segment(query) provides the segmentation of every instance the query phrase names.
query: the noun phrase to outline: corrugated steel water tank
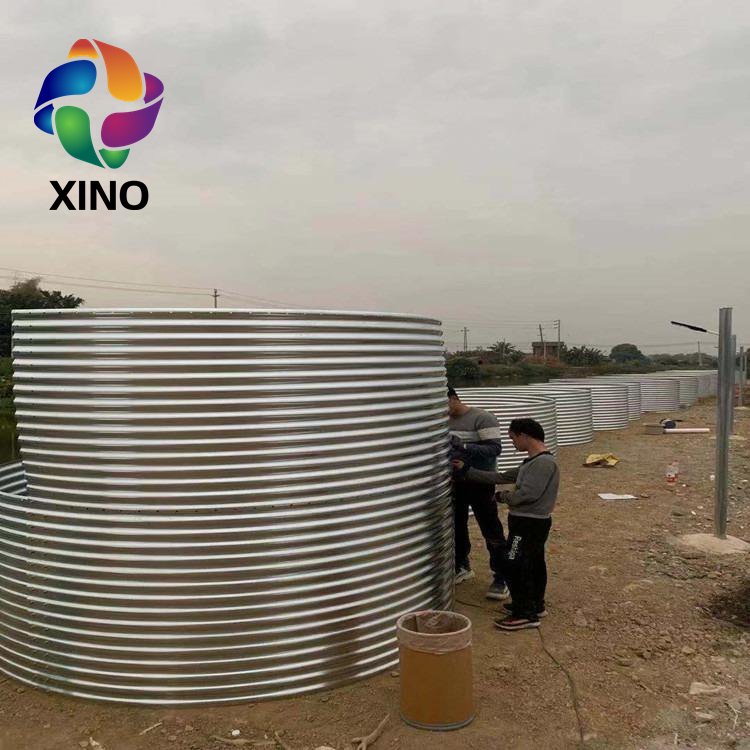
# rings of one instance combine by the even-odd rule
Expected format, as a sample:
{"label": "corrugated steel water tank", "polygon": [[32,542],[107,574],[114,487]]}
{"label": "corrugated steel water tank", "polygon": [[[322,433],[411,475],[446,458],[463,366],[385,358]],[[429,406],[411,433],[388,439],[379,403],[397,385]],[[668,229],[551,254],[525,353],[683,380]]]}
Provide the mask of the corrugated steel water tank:
{"label": "corrugated steel water tank", "polygon": [[[639,381],[622,379],[617,381],[626,387],[627,391],[628,418],[631,422],[640,419],[642,415],[642,404],[641,387]],[[585,385],[587,383],[604,383],[613,382],[605,377],[599,376],[590,376],[592,377],[577,379],[567,379],[566,382],[571,383],[580,383]]]}
{"label": "corrugated steel water tank", "polygon": [[713,395],[712,390],[713,373],[710,371],[697,371],[668,371],[667,374],[674,375],[693,375],[698,381],[698,398],[701,399]]}
{"label": "corrugated steel water tank", "polygon": [[663,376],[682,378],[690,376],[694,377],[697,381],[698,385],[697,390],[697,397],[698,399],[713,395],[712,390],[712,385],[714,374],[712,371],[692,370],[676,370],[674,371],[666,371]]}
{"label": "corrugated steel water tank", "polygon": [[462,393],[467,393],[479,395],[483,392],[495,391],[500,394],[511,395],[515,397],[529,395],[540,396],[554,400],[556,407],[556,422],[557,442],[558,446],[575,445],[593,441],[593,409],[592,398],[590,389],[557,388],[550,384],[534,384],[521,386],[508,386],[478,389],[462,389]]}
{"label": "corrugated steel water tank", "polygon": [[591,391],[593,408],[593,426],[595,431],[614,430],[627,428],[629,424],[629,391],[625,384],[598,382],[590,380],[576,379],[561,379],[549,381],[551,386],[569,388],[586,388]]}
{"label": "corrugated steel water tank", "polygon": [[[545,431],[545,444],[552,453],[556,453],[558,448],[555,401],[541,396],[515,395],[499,393],[494,389],[459,389],[457,394],[466,405],[479,407],[494,414],[498,421],[502,435],[502,451],[497,463],[498,471],[505,471],[519,466],[528,454],[516,451],[507,434],[511,420],[518,418],[532,418],[539,422]],[[483,391],[477,395],[474,391]]]}
{"label": "corrugated steel water tank", "polygon": [[21,462],[17,461],[16,462],[0,465],[0,492],[16,494],[25,494],[26,488],[25,474]]}
{"label": "corrugated steel water tank", "polygon": [[655,373],[654,377],[661,377],[669,379],[676,379],[678,383],[679,406],[688,407],[694,405],[698,399],[699,383],[698,378],[691,374],[665,373]]}
{"label": "corrugated steel water tank", "polygon": [[641,404],[643,412],[665,412],[678,410],[680,405],[680,383],[678,379],[660,376],[656,373],[644,375],[637,374],[602,376],[602,379],[609,381],[636,381],[640,383],[641,391]]}
{"label": "corrugated steel water tank", "polygon": [[0,669],[25,682],[67,694],[132,703],[182,705],[265,699],[329,688],[385,670],[397,662],[395,621],[402,612],[451,606],[453,589],[453,537],[447,445],[446,384],[441,330],[437,321],[404,315],[316,311],[180,310],[16,311],[13,326],[16,411],[29,496],[3,495],[0,525]]}

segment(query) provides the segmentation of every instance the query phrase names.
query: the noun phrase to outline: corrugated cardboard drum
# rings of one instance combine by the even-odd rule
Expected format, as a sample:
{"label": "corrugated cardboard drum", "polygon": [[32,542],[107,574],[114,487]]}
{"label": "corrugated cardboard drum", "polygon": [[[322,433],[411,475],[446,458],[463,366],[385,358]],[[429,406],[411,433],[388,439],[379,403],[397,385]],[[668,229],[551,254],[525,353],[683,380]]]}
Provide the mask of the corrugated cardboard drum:
{"label": "corrugated cardboard drum", "polygon": [[400,701],[401,716],[408,725],[424,729],[444,731],[458,729],[470,723],[474,719],[473,680],[471,639],[471,621],[463,615],[442,611],[426,611],[403,615],[396,624],[399,646],[401,692]]}

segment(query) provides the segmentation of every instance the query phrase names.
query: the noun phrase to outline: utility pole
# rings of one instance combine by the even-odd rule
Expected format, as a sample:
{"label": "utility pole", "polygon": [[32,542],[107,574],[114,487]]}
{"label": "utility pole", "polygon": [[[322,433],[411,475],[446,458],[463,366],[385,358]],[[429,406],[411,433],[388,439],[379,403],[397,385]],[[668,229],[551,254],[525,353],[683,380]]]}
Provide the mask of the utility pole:
{"label": "utility pole", "polygon": [[702,368],[703,364],[702,354],[701,347],[701,342],[699,341],[697,342],[698,346],[698,369]]}
{"label": "utility pole", "polygon": [[726,539],[728,497],[729,469],[729,452],[732,416],[733,388],[734,355],[732,345],[732,308],[721,308],[719,326],[719,372],[716,461],[714,522],[716,536],[721,539]]}
{"label": "utility pole", "polygon": [[558,319],[555,321],[557,329],[557,356],[558,360],[562,360],[561,353],[561,321],[562,320]]}
{"label": "utility pole", "polygon": [[214,302],[214,308],[218,308],[218,297],[220,296],[217,289],[215,287],[213,290],[213,294],[212,294]]}
{"label": "utility pole", "polygon": [[465,326],[463,329],[463,348],[464,352],[468,351],[468,335],[469,329]]}
{"label": "utility pole", "polygon": [[539,326],[540,340],[542,344],[543,354],[543,361],[546,363],[547,358],[546,343],[544,339],[541,323]]}

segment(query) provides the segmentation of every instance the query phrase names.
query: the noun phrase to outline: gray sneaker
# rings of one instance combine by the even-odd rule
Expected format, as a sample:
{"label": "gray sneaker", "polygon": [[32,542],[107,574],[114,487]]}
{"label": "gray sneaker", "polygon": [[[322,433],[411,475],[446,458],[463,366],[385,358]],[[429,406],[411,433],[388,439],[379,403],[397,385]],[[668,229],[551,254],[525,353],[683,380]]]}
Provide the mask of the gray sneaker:
{"label": "gray sneaker", "polygon": [[474,578],[476,573],[470,568],[461,566],[456,570],[455,579],[455,584],[457,585],[463,582]]}
{"label": "gray sneaker", "polygon": [[510,598],[510,593],[508,587],[503,582],[494,581],[490,586],[486,594],[486,599],[499,600],[501,601]]}
{"label": "gray sneaker", "polygon": [[[508,602],[500,607],[501,612],[507,615],[514,615],[514,611],[513,609],[512,602]],[[548,613],[545,607],[541,610],[536,612],[536,616],[541,619],[547,617]]]}

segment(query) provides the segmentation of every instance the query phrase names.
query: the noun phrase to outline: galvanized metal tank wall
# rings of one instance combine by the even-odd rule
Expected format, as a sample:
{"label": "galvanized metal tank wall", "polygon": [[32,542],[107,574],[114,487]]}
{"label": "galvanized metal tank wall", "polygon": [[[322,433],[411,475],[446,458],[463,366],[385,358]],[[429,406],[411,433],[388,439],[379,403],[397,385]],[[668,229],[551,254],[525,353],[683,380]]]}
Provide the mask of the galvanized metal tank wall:
{"label": "galvanized metal tank wall", "polygon": [[692,406],[698,399],[699,382],[697,377],[691,374],[663,373],[655,373],[654,377],[663,377],[669,379],[676,379],[678,382],[679,405],[685,407]]}
{"label": "galvanized metal tank wall", "polygon": [[[631,422],[640,419],[643,413],[642,404],[641,386],[639,382],[631,380],[622,379],[617,381],[626,387],[627,393],[628,417]],[[565,379],[565,382],[572,384],[579,384],[583,386],[589,383],[602,383],[613,382],[602,376],[592,376],[592,377],[576,379]]]}
{"label": "galvanized metal tank wall", "polygon": [[479,394],[493,392],[522,398],[527,395],[540,396],[554,400],[556,407],[557,446],[584,444],[593,440],[593,407],[590,389],[557,388],[550,384],[534,384],[522,386],[511,386],[477,389],[462,389],[462,393]]}
{"label": "galvanized metal tank wall", "polygon": [[15,398],[21,449],[28,483],[28,499],[3,494],[0,524],[0,669],[26,682],[67,694],[129,702],[180,705],[263,699],[328,688],[387,669],[396,662],[395,621],[403,611],[450,606],[453,589],[453,539],[447,447],[446,385],[441,331],[436,321],[409,316],[308,311],[80,311],[17,311],[14,317]]}
{"label": "galvanized metal tank wall", "polygon": [[675,370],[665,372],[665,375],[680,377],[690,375],[694,377],[698,380],[698,398],[703,398],[715,395],[717,380],[717,372],[709,370]]}
{"label": "galvanized metal tank wall", "polygon": [[576,379],[560,379],[550,381],[550,385],[562,388],[586,388],[591,391],[593,408],[593,426],[595,431],[601,431],[623,429],[627,428],[629,423],[629,391],[625,384],[598,382],[590,380]]}
{"label": "galvanized metal tank wall", "polygon": [[[511,420],[518,418],[532,418],[539,422],[545,431],[545,443],[551,452],[556,453],[558,445],[555,402],[551,399],[539,396],[515,395],[496,393],[481,393],[477,395],[470,389],[457,389],[461,400],[466,404],[484,409],[496,415],[502,434],[502,452],[497,462],[498,470],[505,471],[520,465],[528,454],[516,451],[507,434]],[[495,389],[485,389],[490,392]]]}
{"label": "galvanized metal tank wall", "polygon": [[648,375],[630,374],[624,375],[602,376],[602,379],[609,381],[637,381],[641,388],[641,404],[643,412],[667,412],[679,409],[680,403],[680,383],[678,378]]}
{"label": "galvanized metal tank wall", "polygon": [[20,461],[0,465],[0,492],[16,494],[26,494],[26,482],[22,464]]}

